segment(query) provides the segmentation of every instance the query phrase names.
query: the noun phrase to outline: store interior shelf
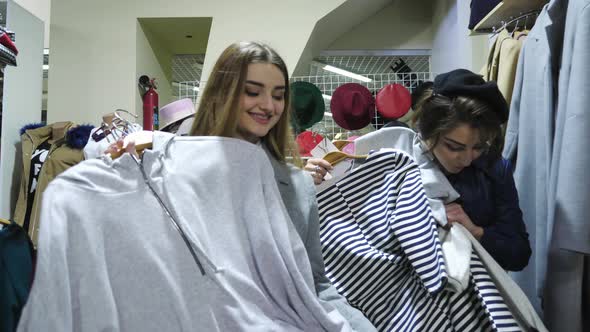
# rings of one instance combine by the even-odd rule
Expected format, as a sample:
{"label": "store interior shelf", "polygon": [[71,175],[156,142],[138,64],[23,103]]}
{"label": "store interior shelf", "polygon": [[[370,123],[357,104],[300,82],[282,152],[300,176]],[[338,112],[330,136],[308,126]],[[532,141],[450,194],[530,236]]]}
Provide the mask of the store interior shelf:
{"label": "store interior shelf", "polygon": [[505,0],[501,2],[493,9],[476,25],[472,31],[472,34],[485,33],[489,33],[502,26],[503,22],[506,22],[513,18],[526,13],[540,9],[549,1],[545,0]]}

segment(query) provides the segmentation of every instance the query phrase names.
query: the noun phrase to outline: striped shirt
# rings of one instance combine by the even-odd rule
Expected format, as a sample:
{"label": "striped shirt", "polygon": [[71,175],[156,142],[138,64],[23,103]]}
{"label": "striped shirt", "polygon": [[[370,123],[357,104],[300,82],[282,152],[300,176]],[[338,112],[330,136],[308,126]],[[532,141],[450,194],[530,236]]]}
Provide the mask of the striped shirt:
{"label": "striped shirt", "polygon": [[380,331],[519,331],[517,324],[478,256],[472,252],[470,265],[471,273],[469,288],[459,294],[445,290],[447,276],[441,245],[421,180],[419,168],[409,155],[399,150],[382,149],[369,156],[365,163],[327,189],[318,194],[320,221],[320,234],[327,274],[339,291],[354,306],[362,310]]}

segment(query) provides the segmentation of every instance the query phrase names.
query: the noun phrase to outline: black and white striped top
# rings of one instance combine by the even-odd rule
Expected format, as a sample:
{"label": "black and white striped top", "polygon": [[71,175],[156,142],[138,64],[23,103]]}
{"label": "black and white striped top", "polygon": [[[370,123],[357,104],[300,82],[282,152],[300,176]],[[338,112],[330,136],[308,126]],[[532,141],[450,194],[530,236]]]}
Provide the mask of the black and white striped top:
{"label": "black and white striped top", "polygon": [[442,250],[436,227],[422,184],[418,167],[409,155],[399,150],[383,149],[370,155],[365,163],[327,189],[318,194],[320,221],[320,232],[327,275],[341,294],[345,296],[352,305],[362,310],[380,331],[519,331],[520,329],[477,255],[472,252],[470,286],[463,293],[452,293],[444,289],[447,278]]}

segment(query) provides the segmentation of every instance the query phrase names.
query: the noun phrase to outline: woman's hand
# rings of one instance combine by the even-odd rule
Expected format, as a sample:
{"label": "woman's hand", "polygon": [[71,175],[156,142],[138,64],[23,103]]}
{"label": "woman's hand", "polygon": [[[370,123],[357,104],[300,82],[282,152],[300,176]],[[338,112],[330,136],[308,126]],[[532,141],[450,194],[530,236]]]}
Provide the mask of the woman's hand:
{"label": "woman's hand", "polygon": [[315,184],[317,185],[321,184],[327,172],[333,169],[329,162],[323,159],[317,158],[310,158],[303,169],[310,173],[313,179]]}
{"label": "woman's hand", "polygon": [[484,229],[474,224],[469,217],[464,211],[461,205],[455,203],[451,203],[445,206],[447,217],[448,222],[452,224],[454,223],[458,223],[462,225],[478,240],[480,240],[484,233]]}
{"label": "woman's hand", "polygon": [[105,150],[104,154],[116,154],[124,150],[123,153],[127,152],[133,155],[138,158],[139,158],[139,156],[135,148],[135,143],[133,140],[129,140],[129,141],[126,146],[124,146],[125,142],[122,138],[113,143]]}

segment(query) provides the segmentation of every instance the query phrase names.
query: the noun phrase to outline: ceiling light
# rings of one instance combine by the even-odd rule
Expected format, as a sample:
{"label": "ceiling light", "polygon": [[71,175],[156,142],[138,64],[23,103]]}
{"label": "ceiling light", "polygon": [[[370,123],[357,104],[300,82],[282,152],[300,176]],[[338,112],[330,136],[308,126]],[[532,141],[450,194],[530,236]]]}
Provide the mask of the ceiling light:
{"label": "ceiling light", "polygon": [[195,87],[197,86],[193,87],[193,91],[198,92],[199,92],[199,87]]}
{"label": "ceiling light", "polygon": [[44,48],[43,53],[45,55],[49,55],[49,48]]}
{"label": "ceiling light", "polygon": [[322,97],[327,100],[331,100],[332,98],[332,96],[330,95],[322,94]]}
{"label": "ceiling light", "polygon": [[370,82],[373,80],[371,79],[366,77],[358,74],[353,73],[349,71],[329,65],[323,65],[322,69],[336,73],[345,76],[365,82]]}
{"label": "ceiling light", "polygon": [[328,112],[324,112],[324,116],[332,117],[332,113]]}
{"label": "ceiling light", "polygon": [[43,70],[49,70],[49,65],[44,65],[42,66]]}

